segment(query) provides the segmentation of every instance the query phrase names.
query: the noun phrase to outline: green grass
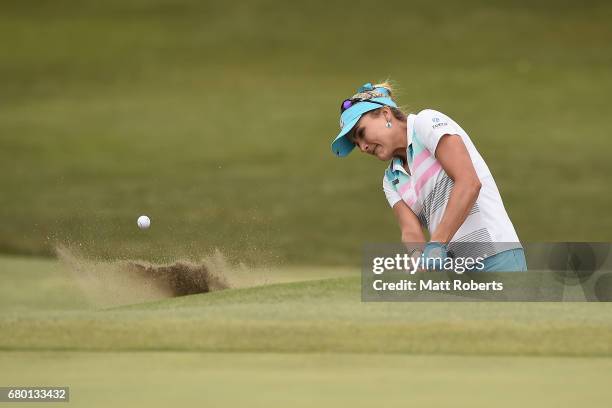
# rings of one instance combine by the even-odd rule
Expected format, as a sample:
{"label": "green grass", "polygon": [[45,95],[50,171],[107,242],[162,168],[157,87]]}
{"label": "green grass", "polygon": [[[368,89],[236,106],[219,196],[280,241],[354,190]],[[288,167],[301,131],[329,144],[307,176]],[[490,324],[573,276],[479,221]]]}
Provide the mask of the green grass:
{"label": "green grass", "polygon": [[[611,114],[612,8],[609,2],[593,1],[578,5],[568,2],[477,1],[429,3],[424,1],[346,4],[346,1],[312,1],[299,5],[275,0],[216,2],[155,0],[147,2],[133,1],[4,2],[0,7],[0,35],[11,43],[0,49],[0,209],[0,252],[49,255],[56,241],[77,243],[92,256],[160,259],[200,254],[218,246],[231,257],[253,263],[358,264],[362,242],[396,241],[399,233],[379,187],[384,164],[358,156],[340,161],[331,155],[328,144],[337,130],[338,103],[362,83],[390,76],[400,83],[399,101],[414,111],[427,107],[439,108],[458,120],[471,135],[493,171],[514,224],[523,240],[612,240],[612,218],[606,216],[612,200],[609,190]],[[144,212],[152,217],[152,229],[143,234],[135,228],[136,217]]]}
{"label": "green grass", "polygon": [[71,389],[70,406],[85,407],[129,406],[163,407],[179,404],[183,406],[204,405],[218,407],[260,407],[281,406],[304,407],[370,407],[374,406],[405,407],[407,403],[418,406],[438,406],[503,407],[530,406],[562,408],[574,408],[587,401],[590,407],[609,407],[609,386],[612,359],[434,356],[323,354],[292,354],[160,353],[142,352],[104,353],[0,352],[0,384],[70,385]]}
{"label": "green grass", "polygon": [[[612,66],[612,6],[609,2],[444,0],[433,5],[425,1],[356,2],[315,0],[299,4],[269,0],[222,2],[179,0],[43,1],[0,3],[0,35],[7,40],[0,52],[0,254],[51,255],[56,244],[65,242],[96,259],[143,258],[164,261],[203,257],[217,247],[231,260],[254,265],[247,280],[273,284],[116,307],[102,307],[57,260],[0,256],[0,385],[71,385],[72,405],[89,407],[194,405],[223,406],[407,406],[458,406],[485,407],[609,405],[612,329],[608,303],[360,303],[358,269],[363,242],[397,241],[398,231],[379,186],[385,164],[354,155],[343,161],[332,157],[328,144],[337,131],[338,103],[364,82],[391,77],[401,85],[397,99],[412,112],[431,106],[450,114],[469,132],[494,174],[509,213],[522,241],[612,240],[610,174]],[[134,226],[139,214],[150,215],[153,228],[143,233]]]}
{"label": "green grass", "polygon": [[[70,386],[72,407],[122,407],[208,404],[217,407],[272,406],[369,407],[376,404],[391,407],[405,406],[407,402],[418,405],[488,407],[515,407],[519,405],[550,407],[575,407],[587,399],[592,407],[609,406],[609,384],[612,371],[612,327],[608,303],[360,303],[358,278],[355,270],[332,268],[291,268],[267,271],[269,281],[278,283],[110,308],[96,307],[74,282],[74,275],[56,261],[0,256],[3,283],[0,288],[0,385]],[[311,276],[312,281],[290,282],[302,276]]]}
{"label": "green grass", "polygon": [[[280,352],[291,353],[314,352],[353,353],[412,353],[474,355],[612,356],[612,324],[609,304],[603,303],[403,303],[363,303],[360,299],[360,281],[358,276],[350,276],[243,288],[104,309],[83,303],[83,295],[71,283],[70,277],[53,262],[14,260],[2,261],[7,279],[16,285],[3,287],[2,292],[13,292],[13,298],[0,309],[0,349],[7,351],[30,350],[134,351],[155,350],[224,352]],[[348,271],[313,269],[315,277],[346,275]],[[29,272],[11,268],[15,264],[28,265]],[[59,299],[72,298],[72,305]],[[15,292],[15,286],[29,289]]]}

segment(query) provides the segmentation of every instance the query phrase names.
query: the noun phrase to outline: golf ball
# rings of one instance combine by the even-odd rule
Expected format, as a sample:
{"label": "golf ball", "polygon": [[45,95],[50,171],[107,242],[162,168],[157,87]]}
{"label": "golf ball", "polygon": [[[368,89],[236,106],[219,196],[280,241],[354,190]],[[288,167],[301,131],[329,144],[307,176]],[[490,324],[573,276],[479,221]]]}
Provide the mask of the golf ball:
{"label": "golf ball", "polygon": [[140,229],[148,229],[150,226],[150,222],[151,222],[149,217],[145,215],[140,215],[142,216],[138,217],[137,224]]}

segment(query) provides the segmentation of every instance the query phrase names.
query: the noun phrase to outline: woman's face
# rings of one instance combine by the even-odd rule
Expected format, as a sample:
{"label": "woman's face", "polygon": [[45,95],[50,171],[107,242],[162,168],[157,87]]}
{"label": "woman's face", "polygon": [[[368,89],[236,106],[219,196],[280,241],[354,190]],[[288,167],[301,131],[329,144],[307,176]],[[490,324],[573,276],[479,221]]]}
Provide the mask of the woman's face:
{"label": "woman's face", "polygon": [[387,119],[392,121],[392,116],[390,112],[383,111],[377,115],[370,112],[362,116],[360,120],[348,137],[362,152],[372,155],[383,161],[389,161],[393,156],[395,148],[392,145],[392,133],[394,129],[386,127]]}

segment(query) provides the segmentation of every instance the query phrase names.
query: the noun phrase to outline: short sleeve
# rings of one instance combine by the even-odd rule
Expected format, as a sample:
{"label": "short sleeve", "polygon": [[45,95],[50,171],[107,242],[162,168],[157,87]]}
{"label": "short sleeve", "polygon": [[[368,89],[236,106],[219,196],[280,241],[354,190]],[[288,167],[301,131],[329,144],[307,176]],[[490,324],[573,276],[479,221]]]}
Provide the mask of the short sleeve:
{"label": "short sleeve", "polygon": [[383,189],[387,200],[391,208],[392,207],[398,202],[401,201],[401,197],[398,192],[394,189],[391,183],[386,176],[385,174],[383,177]]}
{"label": "short sleeve", "polygon": [[434,155],[437,146],[443,135],[450,134],[460,134],[458,129],[453,120],[446,115],[435,110],[427,109],[418,113],[414,124],[417,136],[426,149],[430,151]]}

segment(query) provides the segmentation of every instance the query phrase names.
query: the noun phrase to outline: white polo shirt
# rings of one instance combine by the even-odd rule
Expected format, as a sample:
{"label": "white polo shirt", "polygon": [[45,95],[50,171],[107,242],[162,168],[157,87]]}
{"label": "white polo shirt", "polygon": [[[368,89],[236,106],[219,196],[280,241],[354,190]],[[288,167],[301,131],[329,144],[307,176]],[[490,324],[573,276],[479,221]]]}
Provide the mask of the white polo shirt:
{"label": "white polo shirt", "polygon": [[391,163],[390,169],[395,172],[401,172],[410,177],[408,182],[397,188],[383,175],[383,189],[390,206],[393,207],[398,201],[403,200],[417,216],[422,224],[431,233],[435,231],[441,220],[447,205],[454,181],[448,176],[434,155],[440,139],[447,134],[455,134],[461,137],[466,147],[482,186],[475,204],[464,222],[449,242],[449,251],[458,256],[490,256],[508,249],[521,248],[518,237],[505,209],[497,186],[487,165],[468,135],[455,121],[443,113],[428,108],[415,115],[411,113],[407,119],[407,131],[408,147],[407,151],[409,174],[402,166]]}

